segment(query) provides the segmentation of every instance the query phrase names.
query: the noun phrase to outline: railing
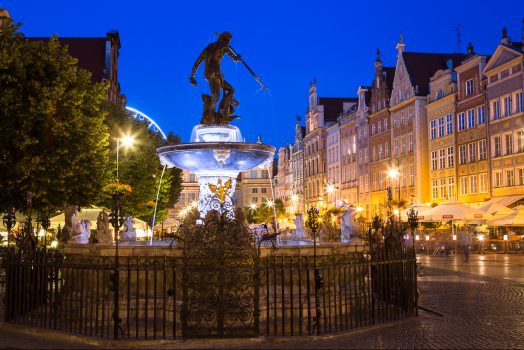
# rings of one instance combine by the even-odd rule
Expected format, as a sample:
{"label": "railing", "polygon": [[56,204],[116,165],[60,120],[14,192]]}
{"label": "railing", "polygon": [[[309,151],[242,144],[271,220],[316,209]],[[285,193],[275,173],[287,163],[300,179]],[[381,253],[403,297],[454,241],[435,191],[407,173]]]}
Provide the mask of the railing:
{"label": "railing", "polygon": [[[58,330],[70,333],[113,339],[116,324],[119,339],[170,339],[185,337],[183,323],[195,315],[186,310],[191,307],[191,301],[184,289],[188,282],[184,276],[184,262],[182,258],[121,256],[116,274],[114,257],[62,255],[58,252],[37,251],[30,259],[13,250],[9,253],[6,274],[5,320],[13,323]],[[404,318],[416,314],[416,272],[414,255],[388,259],[383,255],[372,256],[367,253],[334,254],[317,256],[315,264],[312,256],[282,256],[277,253],[253,261],[254,278],[258,278],[257,290],[246,303],[256,305],[252,322],[257,334],[268,336],[293,336],[334,333]],[[315,265],[320,271],[323,281],[315,299]],[[233,324],[247,315],[225,313],[225,322]],[[209,300],[210,304],[222,302],[226,311],[228,298],[221,301]],[[115,299],[115,281],[119,283],[118,294]],[[118,314],[113,313],[118,299]],[[234,335],[242,336],[241,330]]]}

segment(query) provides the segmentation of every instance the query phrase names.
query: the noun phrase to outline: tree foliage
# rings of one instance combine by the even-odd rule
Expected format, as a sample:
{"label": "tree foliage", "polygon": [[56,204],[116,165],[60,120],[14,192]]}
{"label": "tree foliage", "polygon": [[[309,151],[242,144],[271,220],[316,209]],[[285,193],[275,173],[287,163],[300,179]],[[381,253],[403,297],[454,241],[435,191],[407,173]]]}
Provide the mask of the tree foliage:
{"label": "tree foliage", "polygon": [[7,205],[24,210],[27,192],[32,192],[32,207],[44,211],[52,211],[62,209],[69,203],[81,205],[91,204],[99,195],[106,181],[108,157],[108,136],[104,112],[101,107],[106,97],[107,84],[92,84],[90,73],[77,67],[77,60],[69,55],[66,47],[61,45],[57,38],[53,37],[48,41],[27,41],[19,30],[20,26],[5,18],[0,29],[0,134],[0,209],[5,210]]}
{"label": "tree foliage", "polygon": [[[127,135],[135,139],[133,144],[128,150],[120,143],[118,169],[119,167],[118,181],[130,185],[132,190],[123,203],[125,212],[151,224],[155,206],[156,197],[160,179],[162,178],[159,194],[157,209],[156,222],[163,221],[167,213],[166,208],[173,205],[178,199],[181,189],[181,171],[175,168],[166,169],[162,177],[163,168],[157,155],[157,148],[162,145],[162,139],[156,134],[149,131],[145,123],[133,119],[127,111],[110,103],[106,103],[104,107],[107,112],[107,122],[110,132],[110,140],[112,172],[112,178],[116,180],[116,167],[117,139]],[[106,197],[102,204],[106,206],[110,206],[110,198]],[[171,136],[171,143],[179,139],[175,136]]]}

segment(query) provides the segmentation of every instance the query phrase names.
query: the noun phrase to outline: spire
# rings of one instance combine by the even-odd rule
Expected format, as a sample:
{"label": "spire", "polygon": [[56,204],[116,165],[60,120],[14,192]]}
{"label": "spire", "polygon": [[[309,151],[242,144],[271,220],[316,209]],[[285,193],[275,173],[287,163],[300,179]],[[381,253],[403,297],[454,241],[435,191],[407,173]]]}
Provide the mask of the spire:
{"label": "spire", "polygon": [[377,75],[381,74],[382,68],[382,62],[380,56],[380,51],[377,47],[376,52],[376,58],[375,63],[376,75]]}
{"label": "spire", "polygon": [[296,118],[297,124],[299,124],[301,120],[301,116],[297,115]]}
{"label": "spire", "polygon": [[503,30],[502,31],[501,44],[507,45],[511,45],[511,41],[507,34],[507,28],[505,27],[501,29]]}
{"label": "spire", "polygon": [[316,77],[314,77],[313,84],[314,85],[316,86],[317,81],[316,83]]}
{"label": "spire", "polygon": [[401,54],[405,49],[405,44],[404,44],[402,32],[400,32],[399,42],[397,43],[396,48],[398,52],[398,54]]}
{"label": "spire", "polygon": [[475,55],[474,48],[471,42],[469,42],[467,48],[467,52],[469,57],[470,56]]}
{"label": "spire", "polygon": [[257,144],[262,144],[261,137],[262,136],[258,135],[257,140]]}

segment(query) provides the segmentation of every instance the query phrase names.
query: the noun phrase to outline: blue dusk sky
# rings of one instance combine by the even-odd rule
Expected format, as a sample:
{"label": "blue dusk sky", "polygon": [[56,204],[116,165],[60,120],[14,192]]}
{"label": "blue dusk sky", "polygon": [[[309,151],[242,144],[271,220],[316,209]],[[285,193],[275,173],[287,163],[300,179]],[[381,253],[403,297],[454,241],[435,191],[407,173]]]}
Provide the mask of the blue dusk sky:
{"label": "blue dusk sky", "polygon": [[294,141],[294,128],[297,114],[303,118],[308,104],[309,83],[316,77],[319,97],[355,97],[359,85],[369,85],[373,77],[376,47],[382,51],[384,66],[394,66],[396,62],[395,46],[402,30],[407,51],[428,52],[457,52],[456,21],[461,23],[461,52],[466,52],[467,42],[472,42],[477,53],[491,55],[500,41],[502,27],[506,27],[513,41],[521,41],[523,32],[524,2],[520,0],[507,0],[491,9],[479,2],[463,1],[365,1],[361,2],[339,1],[273,1],[145,1],[98,0],[82,1],[0,0],[0,6],[7,9],[16,22],[23,22],[22,31],[26,36],[103,37],[109,30],[119,30],[122,46],[119,59],[119,82],[129,105],[144,112],[157,122],[166,133],[172,131],[188,142],[192,127],[200,121],[202,111],[201,94],[208,91],[201,66],[196,76],[198,87],[191,86],[188,79],[194,62],[206,45],[215,40],[214,32],[230,31],[233,35],[231,45],[241,55],[269,89],[264,92],[244,67],[226,57],[222,61],[223,75],[236,89],[236,96],[241,105],[237,111],[241,118],[232,123],[240,128],[247,142],[254,142],[259,134],[264,142],[278,147]]}

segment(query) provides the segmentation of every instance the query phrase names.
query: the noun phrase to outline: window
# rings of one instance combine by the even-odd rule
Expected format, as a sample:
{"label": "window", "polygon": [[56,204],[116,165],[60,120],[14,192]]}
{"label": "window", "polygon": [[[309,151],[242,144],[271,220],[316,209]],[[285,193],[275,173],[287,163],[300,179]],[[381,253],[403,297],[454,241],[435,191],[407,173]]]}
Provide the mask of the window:
{"label": "window", "polygon": [[513,139],[512,134],[506,134],[505,137],[505,155],[508,155],[513,153]]}
{"label": "window", "polygon": [[252,193],[258,193],[258,188],[252,188]]}
{"label": "window", "polygon": [[515,99],[516,107],[515,112],[518,113],[523,112],[523,94],[524,93],[520,92],[515,95]]}
{"label": "window", "polygon": [[463,112],[458,114],[457,122],[458,124],[458,131],[461,131],[465,129],[465,116]]}
{"label": "window", "polygon": [[468,153],[469,157],[468,161],[471,162],[475,162],[476,160],[477,148],[476,150],[477,143],[473,142],[475,143],[469,143],[468,146]]}
{"label": "window", "polygon": [[487,159],[487,143],[485,139],[481,140],[478,141],[479,160],[483,160]]}
{"label": "window", "polygon": [[252,202],[254,203],[258,203],[258,197],[252,197]]}
{"label": "window", "polygon": [[393,115],[393,128],[396,128],[397,126],[397,116],[395,115]]}
{"label": "window", "polygon": [[405,187],[407,186],[407,167],[403,166],[401,167],[400,168],[400,172],[402,175],[402,186]]}
{"label": "window", "polygon": [[455,147],[451,146],[447,148],[448,166],[449,167],[454,167],[454,148]]}
{"label": "window", "polygon": [[405,113],[403,112],[402,111],[400,121],[400,125],[404,125],[405,123]]}
{"label": "window", "polygon": [[189,176],[189,182],[196,182],[196,175],[192,173],[190,173]]}
{"label": "window", "polygon": [[471,109],[467,111],[467,127],[470,128],[474,128],[475,126],[475,116],[474,109]]}
{"label": "window", "polygon": [[494,139],[494,156],[497,157],[502,155],[502,148],[501,137],[499,136],[495,136]]}
{"label": "window", "polygon": [[517,151],[520,152],[524,152],[524,131],[518,131],[517,134]]}
{"label": "window", "polygon": [[438,119],[438,137],[442,137],[445,136],[444,119],[444,117],[442,117]]}
{"label": "window", "polygon": [[389,158],[389,144],[387,141],[385,144],[385,158]]}
{"label": "window", "polygon": [[511,96],[508,96],[503,99],[504,103],[504,110],[503,115],[504,117],[509,116],[512,114],[512,100]]}
{"label": "window", "polygon": [[415,173],[414,172],[414,167],[412,164],[410,167],[410,186],[414,186]]}
{"label": "window", "polygon": [[384,119],[384,130],[387,130],[388,128],[388,119],[386,119],[388,118]]}
{"label": "window", "polygon": [[474,83],[473,79],[468,79],[470,80],[467,80],[465,85],[466,89],[466,96],[470,96],[474,91]]}
{"label": "window", "polygon": [[377,191],[378,190],[377,181],[377,175],[378,174],[374,173],[372,175],[372,187],[373,191]]}
{"label": "window", "polygon": [[453,177],[448,177],[448,181],[447,179],[448,185],[448,194],[449,198],[451,198],[455,197],[455,178]]}
{"label": "window", "polygon": [[460,145],[459,148],[459,164],[463,164],[467,163],[467,156],[466,149],[466,145]]}
{"label": "window", "polygon": [[495,181],[494,187],[502,187],[502,173],[501,171],[497,171],[493,173],[495,174],[494,175]]}
{"label": "window", "polygon": [[440,149],[439,152],[439,169],[444,169],[446,167],[445,164],[446,157],[446,153],[445,149]]}
{"label": "window", "polygon": [[267,194],[267,188],[261,188],[261,193],[265,194],[266,192]]}
{"label": "window", "polygon": [[401,152],[402,154],[406,152],[406,145],[405,138],[404,135],[401,139]]}
{"label": "window", "polygon": [[477,183],[477,175],[472,175],[468,177],[470,178],[469,179],[470,185],[469,193],[474,194],[478,192]]}
{"label": "window", "polygon": [[394,142],[394,154],[395,156],[398,155],[398,139],[395,139]]}
{"label": "window", "polygon": [[444,178],[440,179],[440,197],[443,198],[447,198],[446,184],[446,180],[447,179]]}
{"label": "window", "polygon": [[380,145],[378,147],[378,160],[381,160],[383,157],[383,147],[384,146]]}
{"label": "window", "polygon": [[380,172],[382,173],[379,173],[379,190],[383,190],[384,188],[384,173]]}
{"label": "window", "polygon": [[270,178],[269,177],[269,174],[267,170],[266,171],[262,171],[261,174],[261,178],[266,179]]}
{"label": "window", "polygon": [[519,184],[520,185],[524,185],[524,168],[520,168],[519,170],[518,168]]}
{"label": "window", "polygon": [[468,193],[468,181],[467,176],[464,176],[460,177],[460,194],[463,195],[467,195]]}
{"label": "window", "polygon": [[481,173],[483,174],[479,174],[478,176],[479,182],[478,180],[479,186],[479,193],[487,193],[488,191],[487,177],[487,173]]}
{"label": "window", "polygon": [[454,115],[450,114],[446,116],[446,134],[448,135],[453,133],[453,116]]}
{"label": "window", "polygon": [[376,161],[376,149],[377,148],[373,147],[372,154],[372,160],[375,161]]}
{"label": "window", "polygon": [[438,168],[438,152],[436,151],[432,151],[431,155],[432,161],[432,170],[437,170]]}
{"label": "window", "polygon": [[480,106],[478,107],[477,108],[478,124],[481,125],[481,124],[485,124],[486,120],[485,119],[485,106]]}
{"label": "window", "polygon": [[251,170],[250,173],[250,178],[257,178],[257,170]]}
{"label": "window", "polygon": [[381,133],[382,129],[382,125],[381,121],[378,121],[377,132],[377,133]]}
{"label": "window", "polygon": [[413,117],[413,112],[412,108],[409,108],[408,111],[408,122],[412,121]]}
{"label": "window", "polygon": [[409,151],[412,152],[414,151],[414,137],[411,133],[409,137]]}
{"label": "window", "polygon": [[500,101],[497,100],[492,102],[492,118],[493,120],[497,120],[500,119],[501,115],[500,114]]}
{"label": "window", "polygon": [[371,135],[375,135],[375,124],[372,125],[372,130]]}
{"label": "window", "polygon": [[436,120],[432,120],[430,123],[430,139],[432,140],[437,138]]}
{"label": "window", "polygon": [[444,93],[443,89],[439,89],[436,94],[435,100],[436,98],[436,100],[440,99],[444,97]]}
{"label": "window", "polygon": [[512,169],[510,170],[506,170],[506,186],[514,186],[514,170]]}
{"label": "window", "polygon": [[438,184],[438,180],[434,179],[436,180],[432,180],[432,199],[438,199],[438,190],[439,192]]}

